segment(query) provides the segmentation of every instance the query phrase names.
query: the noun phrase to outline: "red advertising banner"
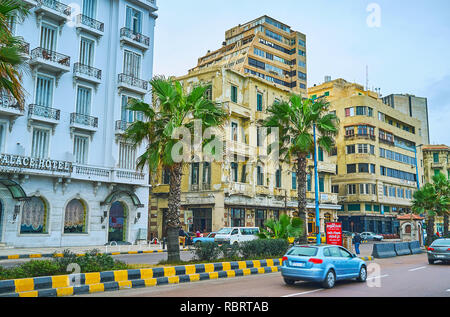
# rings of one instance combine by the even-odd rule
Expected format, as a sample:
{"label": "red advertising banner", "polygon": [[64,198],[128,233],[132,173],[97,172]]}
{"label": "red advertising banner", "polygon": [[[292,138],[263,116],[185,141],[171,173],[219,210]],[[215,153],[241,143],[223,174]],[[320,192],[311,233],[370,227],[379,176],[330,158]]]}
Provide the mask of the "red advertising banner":
{"label": "red advertising banner", "polygon": [[337,245],[341,246],[343,245],[342,232],[342,223],[326,223],[326,230],[327,244],[333,245]]}

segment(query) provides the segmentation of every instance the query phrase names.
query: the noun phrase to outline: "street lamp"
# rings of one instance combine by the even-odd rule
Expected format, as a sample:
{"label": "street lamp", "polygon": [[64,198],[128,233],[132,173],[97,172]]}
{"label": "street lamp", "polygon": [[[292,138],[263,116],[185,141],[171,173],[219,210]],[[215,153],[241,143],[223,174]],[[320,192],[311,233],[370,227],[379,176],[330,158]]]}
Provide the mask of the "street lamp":
{"label": "street lamp", "polygon": [[416,175],[417,187],[419,191],[420,189],[420,184],[418,168],[418,163],[417,152],[417,148],[419,148],[423,146],[423,144],[419,145],[414,147],[416,168]]}
{"label": "street lamp", "polygon": [[314,161],[315,183],[315,203],[316,219],[317,237],[316,236],[317,241],[317,245],[321,245],[321,236],[320,229],[321,231],[320,222],[320,215],[319,202],[318,173],[318,160],[317,153],[316,132],[316,124],[313,124],[314,142]]}

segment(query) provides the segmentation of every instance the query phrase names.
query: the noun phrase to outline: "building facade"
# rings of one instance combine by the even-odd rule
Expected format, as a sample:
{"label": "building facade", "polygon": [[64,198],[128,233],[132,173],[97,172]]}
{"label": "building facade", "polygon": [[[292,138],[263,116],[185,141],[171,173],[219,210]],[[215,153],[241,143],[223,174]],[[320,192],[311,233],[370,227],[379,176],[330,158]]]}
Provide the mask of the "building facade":
{"label": "building facade", "polygon": [[[229,117],[223,131],[224,145],[223,160],[208,163],[201,160],[185,165],[182,178],[181,221],[185,230],[190,231],[212,232],[227,226],[262,227],[267,219],[278,219],[282,213],[291,216],[298,208],[296,175],[294,165],[290,162],[281,162],[268,154],[267,147],[271,140],[270,136],[265,137],[257,122],[266,116],[265,110],[276,101],[288,100],[292,90],[278,86],[258,76],[248,73],[242,73],[233,69],[218,65],[191,72],[185,76],[178,78],[188,92],[196,84],[210,85],[211,89],[206,93],[213,101],[224,104],[229,113]],[[327,153],[320,151],[319,156],[320,223],[323,232],[325,222],[337,221],[337,210],[341,208],[337,204],[337,194],[331,192],[331,176],[336,173],[336,164],[330,163]],[[164,227],[164,213],[167,208],[167,196],[169,191],[168,178],[161,169],[155,178],[151,196],[151,232],[158,237],[165,236]],[[314,193],[313,159],[308,162],[309,175],[307,184],[308,232],[312,233],[316,229]]]}
{"label": "building facade", "polygon": [[146,171],[136,172],[136,158],[143,150],[126,143],[121,136],[128,125],[142,115],[126,110],[127,102],[132,98],[150,100],[148,82],[152,76],[154,33],[157,7],[154,0],[105,1],[101,0],[79,0],[63,3],[52,0],[26,0],[31,14],[23,21],[13,21],[13,31],[16,36],[22,36],[28,44],[26,50],[28,71],[24,73],[23,82],[26,92],[26,104],[19,108],[12,98],[3,93],[0,110],[0,143],[1,147],[0,172],[0,242],[17,247],[82,246],[102,245],[111,241],[131,243],[147,237],[148,178]]}
{"label": "building facade", "polygon": [[[336,79],[310,88],[308,94],[310,98],[324,97],[331,105],[330,110],[335,111],[340,121],[340,130],[337,140],[337,146],[335,160],[338,167],[338,174],[332,177],[333,193],[339,193],[339,203],[343,206],[339,213],[339,219],[343,224],[344,230],[355,232],[371,231],[376,233],[391,234],[397,234],[399,225],[397,218],[399,214],[410,212],[412,196],[417,187],[416,158],[416,148],[422,140],[419,130],[422,126],[422,122],[383,103],[376,92],[367,91],[360,85],[348,82],[342,79]],[[419,168],[419,180],[422,173]],[[420,150],[417,157],[421,159]]]}

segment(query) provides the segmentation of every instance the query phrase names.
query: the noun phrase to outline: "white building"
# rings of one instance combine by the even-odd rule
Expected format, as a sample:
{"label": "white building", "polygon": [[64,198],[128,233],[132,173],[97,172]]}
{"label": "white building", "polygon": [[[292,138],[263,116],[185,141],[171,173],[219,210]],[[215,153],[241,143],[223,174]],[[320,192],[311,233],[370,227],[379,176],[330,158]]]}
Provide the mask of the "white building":
{"label": "white building", "polygon": [[3,93],[0,100],[0,243],[18,247],[81,246],[102,245],[111,241],[134,242],[139,239],[146,239],[148,218],[148,174],[135,171],[135,160],[145,147],[136,150],[120,137],[128,123],[139,117],[123,108],[130,97],[150,101],[148,80],[152,79],[154,34],[157,7],[155,0],[66,0],[62,3],[54,0],[24,0],[30,7],[30,16],[23,21],[16,21],[12,29],[17,36],[22,36],[29,46],[26,50],[29,68],[25,73],[23,83],[26,90],[25,110],[19,110],[12,99]]}

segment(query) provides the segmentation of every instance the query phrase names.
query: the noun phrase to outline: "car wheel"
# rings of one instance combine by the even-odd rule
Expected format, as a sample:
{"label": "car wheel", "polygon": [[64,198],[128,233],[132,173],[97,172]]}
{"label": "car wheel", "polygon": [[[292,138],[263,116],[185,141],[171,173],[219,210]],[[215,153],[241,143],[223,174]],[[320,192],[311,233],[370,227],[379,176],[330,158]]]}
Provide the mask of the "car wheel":
{"label": "car wheel", "polygon": [[435,262],[434,260],[430,259],[428,259],[429,264],[433,265]]}
{"label": "car wheel", "polygon": [[364,266],[362,266],[360,270],[359,276],[358,276],[357,280],[360,282],[365,282],[367,279],[367,268]]}
{"label": "car wheel", "polygon": [[283,278],[285,283],[286,284],[291,286],[295,284],[296,281],[291,279],[285,278]]}
{"label": "car wheel", "polygon": [[334,271],[330,270],[326,275],[325,279],[322,284],[323,287],[327,289],[330,289],[334,287],[335,286],[336,278]]}

